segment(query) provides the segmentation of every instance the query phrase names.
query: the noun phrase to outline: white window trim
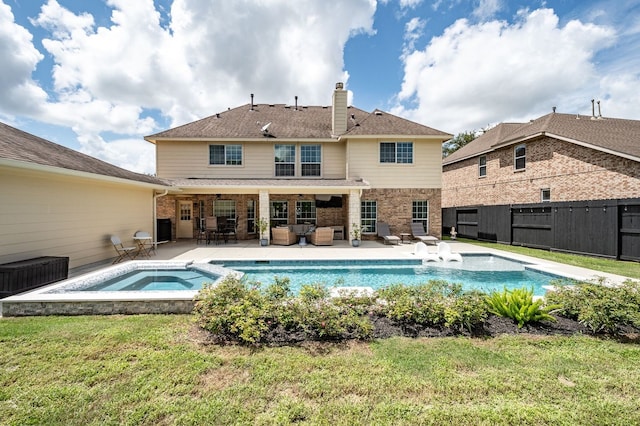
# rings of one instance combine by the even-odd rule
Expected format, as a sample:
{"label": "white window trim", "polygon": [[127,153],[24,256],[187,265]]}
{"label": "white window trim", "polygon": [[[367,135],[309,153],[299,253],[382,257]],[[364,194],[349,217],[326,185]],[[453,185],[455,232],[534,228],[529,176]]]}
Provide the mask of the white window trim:
{"label": "white window trim", "polygon": [[[244,167],[244,162],[245,155],[244,144],[237,144],[231,143],[227,144],[223,143],[210,143],[208,146],[208,156],[209,154],[208,163],[208,167],[223,167],[227,168],[232,167]],[[211,146],[223,146],[224,150],[225,164],[211,164]],[[240,164],[227,164],[227,148],[230,146],[239,146],[241,154],[240,160]]]}
{"label": "white window trim", "polygon": [[[518,171],[517,172],[526,170],[527,157],[527,153],[526,144],[519,144],[514,147],[513,153],[514,157],[514,171]],[[522,168],[517,168],[517,160],[521,158],[525,158],[524,159],[525,166]],[[525,152],[524,156],[522,156],[518,157],[516,154],[517,150],[522,147],[523,149],[524,147]]]}
{"label": "white window trim", "polygon": [[[478,177],[481,178],[486,178],[487,174],[487,159],[486,155],[483,155],[479,157],[478,162]],[[483,166],[481,163],[481,160],[483,157],[485,161]],[[481,171],[484,167],[484,176],[481,172]]]}

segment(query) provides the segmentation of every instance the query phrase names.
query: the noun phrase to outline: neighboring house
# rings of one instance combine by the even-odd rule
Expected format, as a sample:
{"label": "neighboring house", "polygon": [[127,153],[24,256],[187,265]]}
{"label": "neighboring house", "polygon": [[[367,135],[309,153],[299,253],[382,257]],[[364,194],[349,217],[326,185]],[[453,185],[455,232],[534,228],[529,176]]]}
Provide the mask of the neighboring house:
{"label": "neighboring house", "polygon": [[640,261],[640,121],[605,117],[564,114],[554,112],[527,123],[503,123],[491,129],[443,160],[443,225],[446,231],[455,226],[459,236],[553,250]]}
{"label": "neighboring house", "polygon": [[389,222],[393,233],[410,232],[410,221],[422,222],[429,233],[439,236],[441,227],[441,146],[451,135],[378,110],[371,113],[347,105],[347,92],[339,82],[334,92],[332,106],[299,106],[296,101],[294,105],[272,104],[254,104],[252,94],[251,103],[144,138],[156,145],[157,175],[173,184],[175,192],[158,200],[158,217],[172,218],[177,238],[192,238],[207,216],[225,217],[235,226],[241,239],[256,238],[255,220],[259,218],[268,219],[271,225],[311,223],[320,226],[336,226],[348,238],[353,223],[363,226],[365,238],[375,238],[377,221]]}
{"label": "neighboring house", "polygon": [[57,256],[68,257],[71,268],[115,257],[115,252],[108,238],[112,234],[118,234],[123,241],[131,244],[133,234],[140,229],[152,233],[155,224],[154,219],[155,197],[158,192],[170,189],[164,182],[157,178],[128,171],[0,123],[0,264],[42,256]]}
{"label": "neighboring house", "polygon": [[640,121],[558,113],[554,112],[527,123],[502,123],[488,131],[443,160],[443,208],[462,206],[519,204],[528,203],[632,198],[640,197]]}

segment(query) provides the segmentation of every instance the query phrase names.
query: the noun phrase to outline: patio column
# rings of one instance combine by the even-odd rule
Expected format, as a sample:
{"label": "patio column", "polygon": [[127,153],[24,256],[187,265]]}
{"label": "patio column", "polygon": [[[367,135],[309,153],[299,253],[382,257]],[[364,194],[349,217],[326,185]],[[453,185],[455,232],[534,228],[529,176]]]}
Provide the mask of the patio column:
{"label": "patio column", "polygon": [[360,225],[361,211],[361,205],[360,190],[355,189],[351,189],[349,193],[348,218],[349,220],[347,228],[347,234],[346,239],[349,241],[352,235],[351,232],[353,228],[353,224]]}
{"label": "patio column", "polygon": [[259,209],[258,213],[259,215],[258,219],[262,218],[266,219],[267,223],[269,224],[267,233],[266,237],[270,242],[270,215],[269,194],[269,190],[259,190]]}

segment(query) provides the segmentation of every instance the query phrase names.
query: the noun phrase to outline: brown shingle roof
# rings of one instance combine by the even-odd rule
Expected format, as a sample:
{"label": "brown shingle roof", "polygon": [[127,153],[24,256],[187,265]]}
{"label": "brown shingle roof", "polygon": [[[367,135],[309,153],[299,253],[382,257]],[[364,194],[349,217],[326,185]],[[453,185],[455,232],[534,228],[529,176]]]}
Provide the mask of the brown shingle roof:
{"label": "brown shingle roof", "polygon": [[444,165],[475,156],[483,152],[541,136],[549,136],[607,151],[621,156],[630,157],[640,161],[640,121],[636,120],[609,118],[594,118],[590,116],[556,113],[551,113],[527,123],[498,125],[443,160]]}
{"label": "brown shingle roof", "polygon": [[154,177],[129,171],[65,147],[43,139],[0,122],[0,158],[82,172],[111,177],[158,185],[166,185],[164,181]]}
{"label": "brown shingle roof", "polygon": [[[290,138],[301,139],[332,139],[332,107],[318,106],[301,106],[295,107],[282,104],[257,104],[253,106],[246,104],[193,122],[145,137],[146,140],[153,142],[158,139],[213,139],[226,138],[249,139],[263,138],[267,139],[276,138],[286,139]],[[393,115],[376,111],[369,113],[351,106],[347,110],[347,135],[432,135],[441,136],[443,140],[451,137],[451,135]],[[269,122],[268,132],[264,133],[261,129]]]}

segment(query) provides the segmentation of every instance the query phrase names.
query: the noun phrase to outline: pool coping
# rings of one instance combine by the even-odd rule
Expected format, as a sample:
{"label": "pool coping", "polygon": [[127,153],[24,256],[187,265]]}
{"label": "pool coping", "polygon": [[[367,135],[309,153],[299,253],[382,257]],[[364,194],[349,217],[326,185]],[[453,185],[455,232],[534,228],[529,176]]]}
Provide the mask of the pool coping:
{"label": "pool coping", "polygon": [[[196,290],[168,291],[124,292],[105,292],[101,295],[96,292],[90,292],[93,297],[87,301],[87,294],[47,293],[51,288],[64,285],[75,279],[86,279],[94,274],[106,274],[118,269],[117,265],[105,267],[47,286],[9,297],[0,300],[0,316],[49,315],[89,315],[112,314],[157,313],[191,313],[195,302]],[[139,262],[151,267],[158,263],[164,266],[171,264],[220,267],[209,263],[214,261],[231,260],[267,259],[272,260],[301,260],[302,255],[304,259],[325,260],[350,258],[355,260],[379,258],[383,259],[416,258],[411,245],[387,246],[374,246],[370,248],[339,248],[329,251],[321,248],[310,253],[308,249],[294,248],[277,248],[272,252],[263,248],[243,246],[239,244],[235,247],[221,248],[198,247],[166,260],[140,260],[125,262],[119,265]],[[484,254],[492,255],[524,263],[526,268],[545,274],[549,274],[570,280],[591,280],[600,277],[614,281],[627,278],[586,269],[494,249],[461,244],[456,251],[465,255]],[[331,289],[333,296],[344,290],[370,293],[371,288],[335,287]],[[86,309],[78,309],[79,304],[92,304]]]}

